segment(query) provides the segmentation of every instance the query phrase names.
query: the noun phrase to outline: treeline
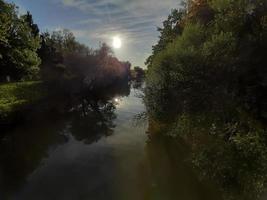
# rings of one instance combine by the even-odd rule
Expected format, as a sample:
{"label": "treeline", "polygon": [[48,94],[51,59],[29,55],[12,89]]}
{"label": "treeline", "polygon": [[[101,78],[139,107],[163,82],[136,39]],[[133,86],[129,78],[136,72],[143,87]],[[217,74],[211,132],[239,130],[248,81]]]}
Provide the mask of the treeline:
{"label": "treeline", "polygon": [[[194,169],[201,180],[210,180],[219,190],[221,199],[261,199],[262,194],[266,193],[267,181],[267,129],[266,125],[267,115],[267,59],[266,55],[267,49],[267,0],[194,0],[186,2],[182,9],[175,9],[163,23],[163,27],[159,28],[160,36],[158,43],[153,48],[153,53],[147,60],[148,70],[146,77],[145,101],[149,119],[149,133],[157,133],[172,142],[165,146],[167,152],[178,147],[181,142],[176,142],[180,139],[190,148],[190,154],[186,159]],[[172,161],[182,159],[174,153],[170,156]],[[151,137],[151,141],[156,140]]]}
{"label": "treeline", "polygon": [[139,82],[143,80],[144,80],[145,76],[145,70],[142,68],[138,66],[135,66],[131,71],[131,79],[136,81],[140,81]]}
{"label": "treeline", "polygon": [[75,80],[75,83],[80,82],[87,87],[92,87],[96,85],[101,85],[105,86],[118,79],[128,79],[130,71],[130,62],[120,62],[113,54],[110,47],[103,43],[96,51],[78,42],[70,31],[66,30],[61,30],[57,31],[40,33],[38,25],[34,23],[32,16],[28,11],[25,15],[18,15],[18,8],[13,4],[0,0],[0,82],[11,81],[36,80],[42,80],[50,82],[61,82]]}
{"label": "treeline", "polygon": [[163,28],[159,28],[160,36],[158,43],[154,46],[152,55],[147,59],[148,71],[147,78],[146,101],[149,113],[155,118],[164,119],[174,119],[173,116],[185,111],[195,112],[200,111],[211,110],[217,106],[218,102],[225,102],[233,99],[241,104],[246,108],[254,112],[257,117],[267,117],[267,70],[266,66],[267,60],[266,54],[267,50],[267,2],[264,0],[193,0],[187,2],[183,8],[174,10],[163,23]]}

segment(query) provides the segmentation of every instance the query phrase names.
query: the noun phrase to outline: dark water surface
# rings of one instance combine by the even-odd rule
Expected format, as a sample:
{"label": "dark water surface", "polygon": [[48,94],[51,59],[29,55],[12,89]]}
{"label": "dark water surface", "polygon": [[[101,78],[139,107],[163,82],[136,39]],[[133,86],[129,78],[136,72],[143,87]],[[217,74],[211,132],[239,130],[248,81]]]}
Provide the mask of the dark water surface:
{"label": "dark water surface", "polygon": [[7,200],[96,200],[104,199],[125,200],[179,200],[211,200],[222,199],[220,190],[212,182],[199,179],[192,166],[187,161],[189,151],[182,141],[171,150],[172,142],[156,137],[152,140],[147,132],[149,123],[145,120],[137,122],[135,117],[146,110],[140,97],[140,90],[132,88],[128,93],[117,95],[96,105],[92,103],[85,106],[77,106],[71,114],[64,117],[57,117],[52,114],[48,117],[44,116],[16,128],[1,139],[0,150],[0,199]]}

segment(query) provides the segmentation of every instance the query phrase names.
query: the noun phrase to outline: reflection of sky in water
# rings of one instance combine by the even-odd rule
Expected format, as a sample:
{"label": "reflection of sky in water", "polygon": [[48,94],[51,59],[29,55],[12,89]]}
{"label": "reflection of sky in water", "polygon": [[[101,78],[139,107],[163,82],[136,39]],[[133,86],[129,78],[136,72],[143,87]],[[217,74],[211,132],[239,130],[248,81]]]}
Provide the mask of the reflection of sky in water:
{"label": "reflection of sky in water", "polygon": [[[211,180],[200,180],[195,168],[189,162],[192,151],[182,140],[175,141],[155,135],[150,135],[149,140],[146,133],[148,129],[145,123],[136,124],[133,120],[136,114],[142,113],[145,109],[139,96],[138,90],[132,90],[128,97],[121,97],[117,96],[116,111],[113,105],[107,104],[104,110],[94,110],[87,115],[81,117],[80,112],[76,115],[60,119],[60,121],[44,120],[35,125],[21,127],[13,133],[15,137],[7,137],[4,147],[0,145],[0,157],[6,163],[0,163],[0,199],[23,200],[81,200],[85,199],[94,200],[137,200],[141,199],[162,200],[222,200],[221,189]],[[216,147],[211,154],[211,160],[217,149],[224,149],[226,146],[221,146],[214,143]],[[223,158],[222,163],[230,160],[227,156]],[[230,172],[237,172],[241,169],[237,167]],[[8,195],[2,198],[2,190]],[[237,166],[232,164],[227,162],[226,166]],[[3,168],[4,179],[1,177]],[[204,172],[210,168],[204,167]],[[3,189],[1,183],[6,183]],[[241,167],[242,161],[238,160]],[[233,153],[226,149],[227,153]],[[112,103],[116,102],[113,98]]]}
{"label": "reflection of sky in water", "polygon": [[[35,199],[41,200],[44,199],[62,199],[66,200],[79,199],[108,199],[117,199],[124,195],[122,189],[122,185],[129,185],[125,191],[132,190],[138,197],[138,192],[136,192],[133,186],[137,171],[136,171],[142,155],[143,154],[146,137],[145,132],[146,126],[135,127],[133,123],[133,117],[140,112],[145,111],[140,98],[136,98],[133,91],[130,96],[121,98],[116,97],[117,108],[115,112],[117,116],[114,122],[116,126],[114,132],[111,136],[101,138],[98,142],[88,145],[76,140],[71,135],[68,142],[50,151],[48,158],[43,160],[43,164],[32,173],[28,178],[28,182],[16,198],[28,200]],[[68,127],[65,134],[68,134]]]}

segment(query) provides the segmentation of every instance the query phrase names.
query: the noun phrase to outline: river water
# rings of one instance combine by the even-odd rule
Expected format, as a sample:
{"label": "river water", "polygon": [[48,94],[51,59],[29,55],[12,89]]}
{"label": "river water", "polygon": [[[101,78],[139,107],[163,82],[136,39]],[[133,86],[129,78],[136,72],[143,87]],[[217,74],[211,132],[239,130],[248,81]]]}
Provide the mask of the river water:
{"label": "river water", "polygon": [[135,89],[131,89],[129,96],[115,96],[106,104],[101,107],[99,112],[93,112],[83,117],[79,112],[75,117],[59,119],[54,118],[42,120],[18,127],[1,140],[1,163],[0,167],[1,199],[33,199],[37,200],[48,199],[126,199],[135,199],[133,195],[138,194],[136,182],[137,176],[137,170],[144,153],[144,148],[147,138],[146,133],[146,122],[138,123],[135,119],[136,115],[145,111],[141,98],[138,97],[139,90]]}
{"label": "river water", "polygon": [[161,138],[152,140],[148,133],[148,122],[144,119],[140,120],[138,116],[146,111],[140,96],[141,90],[132,88],[129,91],[114,95],[104,102],[98,104],[96,108],[78,106],[72,114],[59,117],[50,113],[49,117],[44,116],[20,126],[11,131],[1,139],[0,148],[0,199],[7,200],[108,200],[179,200],[211,200],[222,199],[222,191],[210,181],[201,180],[192,166],[186,162],[189,151],[182,141],[173,150],[171,143]]}

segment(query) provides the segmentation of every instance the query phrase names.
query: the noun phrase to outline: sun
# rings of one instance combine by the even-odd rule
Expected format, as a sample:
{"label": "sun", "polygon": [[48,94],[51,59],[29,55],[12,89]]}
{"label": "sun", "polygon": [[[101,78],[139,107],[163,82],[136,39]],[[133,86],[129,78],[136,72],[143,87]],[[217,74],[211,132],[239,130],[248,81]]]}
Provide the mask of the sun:
{"label": "sun", "polygon": [[113,37],[113,44],[112,44],[115,49],[120,49],[122,45],[122,43],[121,39],[117,36]]}

